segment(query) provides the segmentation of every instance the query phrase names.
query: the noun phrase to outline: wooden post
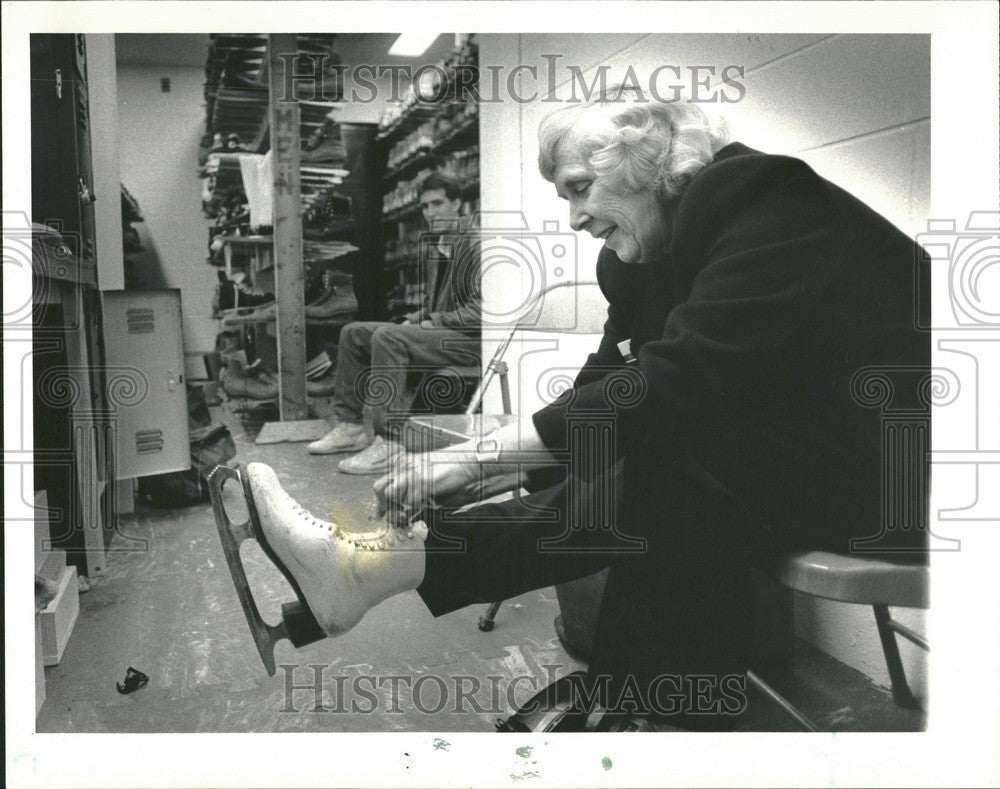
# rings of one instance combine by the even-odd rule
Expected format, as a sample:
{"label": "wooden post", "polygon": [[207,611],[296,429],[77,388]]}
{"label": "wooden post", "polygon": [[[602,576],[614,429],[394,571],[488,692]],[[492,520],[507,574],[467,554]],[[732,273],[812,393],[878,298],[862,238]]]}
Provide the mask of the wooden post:
{"label": "wooden post", "polygon": [[268,49],[270,82],[270,134],[273,163],[273,234],[277,312],[277,343],[279,363],[279,413],[282,421],[307,419],[308,413],[305,378],[304,277],[300,185],[300,114],[298,104],[289,91],[286,97],[286,68],[293,68],[293,61],[279,56],[297,52],[297,37],[294,33],[269,35]]}

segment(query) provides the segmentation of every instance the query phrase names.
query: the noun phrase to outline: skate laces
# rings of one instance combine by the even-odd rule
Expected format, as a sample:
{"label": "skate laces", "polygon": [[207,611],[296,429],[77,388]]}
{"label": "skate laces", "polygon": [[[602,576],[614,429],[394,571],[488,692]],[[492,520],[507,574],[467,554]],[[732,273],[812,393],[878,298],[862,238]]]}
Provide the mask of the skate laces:
{"label": "skate laces", "polygon": [[387,525],[377,532],[346,533],[335,524],[318,518],[302,506],[282,489],[283,495],[296,515],[303,517],[315,526],[325,529],[332,535],[336,536],[338,540],[347,541],[357,548],[369,551],[382,550],[406,539],[413,539],[415,535],[413,529],[394,529]]}

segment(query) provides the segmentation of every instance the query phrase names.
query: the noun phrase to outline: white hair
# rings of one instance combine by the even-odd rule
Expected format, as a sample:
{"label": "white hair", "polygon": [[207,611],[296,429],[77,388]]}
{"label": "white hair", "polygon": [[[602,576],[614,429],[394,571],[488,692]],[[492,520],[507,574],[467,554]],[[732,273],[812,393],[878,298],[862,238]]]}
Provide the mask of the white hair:
{"label": "white hair", "polygon": [[711,121],[696,104],[684,101],[668,102],[627,99],[625,90],[616,85],[587,101],[556,109],[545,117],[539,127],[539,170],[546,180],[553,181],[560,147],[567,146],[582,156],[611,187],[628,194],[653,185],[665,199],[677,198],[694,175],[713,160],[716,152],[728,142],[728,131],[724,120]]}

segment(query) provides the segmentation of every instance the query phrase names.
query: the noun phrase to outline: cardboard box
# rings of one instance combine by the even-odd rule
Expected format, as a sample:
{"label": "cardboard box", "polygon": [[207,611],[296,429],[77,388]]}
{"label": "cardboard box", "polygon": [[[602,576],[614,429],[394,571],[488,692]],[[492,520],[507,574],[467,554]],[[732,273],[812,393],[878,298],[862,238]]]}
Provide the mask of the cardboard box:
{"label": "cardboard box", "polygon": [[63,550],[43,551],[42,564],[40,568],[36,565],[36,576],[40,577],[57,584],[61,582],[63,574],[67,566],[66,551]]}
{"label": "cardboard box", "polygon": [[38,614],[41,632],[44,666],[57,665],[61,659],[79,612],[79,597],[76,568],[70,565],[63,570],[58,593],[45,609]]}

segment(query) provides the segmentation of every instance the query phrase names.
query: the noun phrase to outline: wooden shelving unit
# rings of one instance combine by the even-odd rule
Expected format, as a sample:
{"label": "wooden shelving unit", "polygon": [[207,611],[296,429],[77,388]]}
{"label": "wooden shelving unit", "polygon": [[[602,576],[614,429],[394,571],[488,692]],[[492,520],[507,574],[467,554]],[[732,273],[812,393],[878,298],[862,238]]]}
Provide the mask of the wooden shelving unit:
{"label": "wooden shelving unit", "polygon": [[[301,99],[295,103],[276,101],[284,85],[282,52],[313,50],[318,46],[339,62],[332,50],[334,36],[215,36],[212,42],[226,54],[211,53],[205,70],[224,82],[248,83],[248,118],[238,122],[238,129],[264,129],[265,136],[242,146],[262,155],[270,152],[273,177],[273,221],[268,233],[227,230],[215,239],[209,262],[225,270],[227,278],[242,270],[249,288],[275,294],[275,307],[260,314],[228,318],[229,330],[238,330],[248,352],[259,359],[264,348],[279,382],[276,400],[254,400],[253,405],[278,404],[281,421],[304,420],[311,412],[305,374],[307,338],[314,346],[335,343],[341,327],[350,319],[375,317],[378,286],[379,165],[374,144],[376,124],[337,123],[337,102]],[[308,283],[314,285],[330,268],[351,274],[358,305],[358,312],[327,319],[306,318],[305,295]],[[207,152],[203,169],[216,173],[214,186],[207,210],[217,210],[220,221],[227,221],[225,204],[245,200],[238,157],[251,151],[236,151],[236,155]],[[231,130],[212,126],[219,115],[219,102],[234,102],[232,95],[206,87],[206,98],[214,92],[215,104],[209,104],[206,139],[226,140]],[[267,97],[267,110],[261,118],[258,109],[257,95]],[[237,69],[236,76],[224,74],[225,68]]]}

